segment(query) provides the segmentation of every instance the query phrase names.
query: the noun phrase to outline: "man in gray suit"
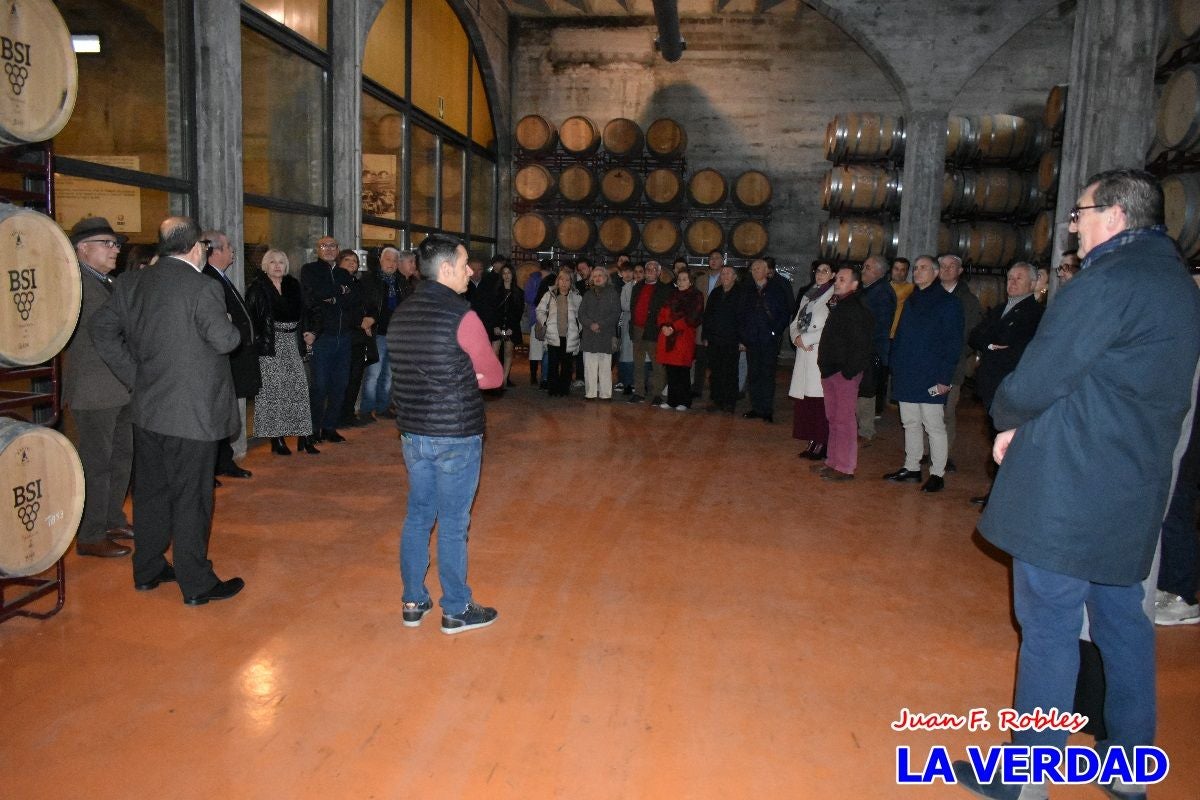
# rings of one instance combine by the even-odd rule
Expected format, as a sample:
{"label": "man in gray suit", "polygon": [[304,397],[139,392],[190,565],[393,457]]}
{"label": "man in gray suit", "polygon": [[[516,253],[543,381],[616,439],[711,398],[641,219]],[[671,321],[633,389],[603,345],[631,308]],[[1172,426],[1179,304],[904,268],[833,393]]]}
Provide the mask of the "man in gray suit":
{"label": "man in gray suit", "polygon": [[[92,317],[91,331],[98,351],[117,377],[132,390],[132,418],[138,478],[134,488],[134,514],[138,532],[133,558],[135,589],[151,590],[163,582],[178,580],[186,605],[199,605],[236,595],[245,585],[240,577],[222,581],[215,574],[207,554],[213,504],[213,476],[217,442],[236,433],[240,423],[227,354],[240,343],[240,334],[227,315],[221,286],[201,273],[206,254],[198,224],[184,216],[165,219],[159,230],[160,261],[151,268],[121,277],[111,299]],[[165,561],[164,552],[173,543],[174,567]]]}
{"label": "man in gray suit", "polygon": [[125,237],[116,233],[104,217],[90,217],[80,221],[72,228],[69,237],[75,248],[82,280],[82,303],[77,327],[65,351],[62,401],[69,409],[76,432],[75,444],[83,467],[85,482],[85,504],[76,544],[76,552],[83,556],[116,557],[130,554],[130,548],[112,539],[132,537],[132,529],[125,515],[124,502],[129,485],[133,456],[132,428],[130,421],[130,394],[97,353],[88,326],[91,318],[113,292],[112,272]]}

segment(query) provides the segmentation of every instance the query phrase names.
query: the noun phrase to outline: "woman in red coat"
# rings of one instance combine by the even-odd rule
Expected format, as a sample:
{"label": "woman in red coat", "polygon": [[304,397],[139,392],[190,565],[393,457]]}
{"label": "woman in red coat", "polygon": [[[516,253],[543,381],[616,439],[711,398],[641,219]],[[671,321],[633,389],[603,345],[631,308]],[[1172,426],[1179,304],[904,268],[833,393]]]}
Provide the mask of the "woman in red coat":
{"label": "woman in red coat", "polygon": [[678,411],[687,411],[691,404],[691,386],[690,369],[694,360],[696,341],[696,331],[702,320],[704,305],[703,295],[693,286],[690,273],[682,268],[676,275],[676,288],[659,312],[657,321],[659,328],[656,352],[657,362],[665,366],[668,384],[666,402],[660,404],[660,408],[667,409],[674,407]]}

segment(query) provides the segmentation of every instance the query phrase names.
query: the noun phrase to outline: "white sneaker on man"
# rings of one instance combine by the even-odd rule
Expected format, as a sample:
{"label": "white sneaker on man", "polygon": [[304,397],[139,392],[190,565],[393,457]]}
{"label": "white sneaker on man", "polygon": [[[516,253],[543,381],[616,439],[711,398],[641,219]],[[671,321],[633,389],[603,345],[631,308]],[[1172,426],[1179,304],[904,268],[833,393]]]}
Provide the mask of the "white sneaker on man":
{"label": "white sneaker on man", "polygon": [[1194,624],[1200,623],[1200,604],[1187,604],[1181,597],[1160,590],[1157,594],[1155,608],[1155,624],[1164,626]]}

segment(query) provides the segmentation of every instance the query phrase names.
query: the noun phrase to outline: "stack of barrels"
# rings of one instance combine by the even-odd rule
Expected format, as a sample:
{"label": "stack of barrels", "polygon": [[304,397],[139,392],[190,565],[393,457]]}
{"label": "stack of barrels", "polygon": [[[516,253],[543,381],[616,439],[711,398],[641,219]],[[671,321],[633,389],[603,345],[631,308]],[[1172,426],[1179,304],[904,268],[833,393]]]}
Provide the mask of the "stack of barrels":
{"label": "stack of barrels", "polygon": [[[54,358],[69,341],[78,320],[82,296],[81,277],[70,242],[52,218],[38,210],[0,203],[0,262],[3,266],[5,295],[0,301],[0,387],[8,394],[21,395],[13,388],[23,372]],[[0,476],[11,511],[0,515],[0,582],[44,572],[58,561],[75,535],[83,511],[84,487],[81,463],[71,443],[54,429],[0,416]],[[50,140],[65,126],[73,110],[78,82],[77,65],[67,26],[50,0],[11,0],[0,23],[8,85],[0,93],[0,149]],[[36,202],[32,192],[0,187],[0,196],[19,202]]]}
{"label": "stack of barrels", "polygon": [[1174,0],[1159,57],[1160,70],[1156,76],[1157,90],[1156,136],[1149,157],[1148,169],[1159,177],[1164,194],[1165,221],[1170,235],[1175,239],[1188,262],[1200,261],[1200,2]]}
{"label": "stack of barrels", "polygon": [[669,117],[656,120],[644,130],[634,121],[624,118],[611,119],[601,128],[584,116],[570,116],[557,127],[543,116],[530,114],[517,122],[514,185],[514,256],[530,260],[551,249],[567,257],[611,258],[619,254],[668,259],[685,252],[698,257],[718,248],[746,258],[759,255],[766,250],[771,183],[762,172],[748,169],[730,181],[718,170],[705,168],[689,173],[684,155],[687,144],[686,130]]}
{"label": "stack of barrels", "polygon": [[[1044,258],[1046,254],[1035,252],[1033,231],[1039,214],[1043,214],[1052,190],[1042,178],[1043,164],[1057,186],[1057,157],[1049,148],[1054,136],[1049,125],[1004,113],[971,117],[955,116],[948,118],[939,251],[960,254],[966,263],[977,268],[1000,268],[1017,258]],[[898,245],[898,217],[903,191],[902,172],[906,137],[903,117],[876,113],[848,113],[836,115],[826,129],[825,157],[835,164],[825,175],[821,189],[822,207],[830,212],[830,218],[821,225],[819,236],[821,257],[840,262],[860,262],[872,253],[895,257]]]}

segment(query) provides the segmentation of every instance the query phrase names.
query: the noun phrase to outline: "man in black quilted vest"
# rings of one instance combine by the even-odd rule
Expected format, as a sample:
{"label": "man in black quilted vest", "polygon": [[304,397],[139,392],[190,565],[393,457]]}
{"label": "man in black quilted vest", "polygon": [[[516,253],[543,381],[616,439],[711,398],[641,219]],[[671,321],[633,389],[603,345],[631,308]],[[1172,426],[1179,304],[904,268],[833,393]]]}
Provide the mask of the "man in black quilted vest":
{"label": "man in black quilted vest", "polygon": [[467,537],[472,503],[478,487],[484,428],[484,403],[480,390],[500,387],[504,372],[492,349],[483,322],[463,296],[472,274],[465,247],[454,238],[435,234],[426,238],[418,248],[418,265],[423,278],[410,298],[395,311],[388,330],[388,350],[393,376],[393,396],[409,480],[407,510],[401,539],[401,569],[403,585],[403,625],[416,628],[433,605],[424,581],[430,563],[429,542],[435,520],[438,525],[438,569],[442,592],[442,633],[453,634],[493,624],[497,610],[475,604],[467,582]]}

